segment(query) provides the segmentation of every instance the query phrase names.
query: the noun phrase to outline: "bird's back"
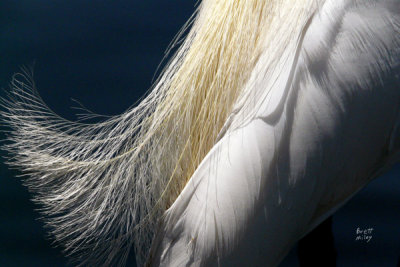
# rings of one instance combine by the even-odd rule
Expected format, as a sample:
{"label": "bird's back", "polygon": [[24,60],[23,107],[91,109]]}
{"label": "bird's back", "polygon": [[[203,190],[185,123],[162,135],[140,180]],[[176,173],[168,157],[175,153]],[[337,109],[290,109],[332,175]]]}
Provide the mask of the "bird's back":
{"label": "bird's back", "polygon": [[[317,12],[305,29],[299,53],[286,71],[293,72],[283,86],[273,88],[272,94],[279,96],[271,99],[277,102],[263,106],[250,122],[226,133],[206,156],[178,198],[165,214],[154,242],[149,263],[157,266],[207,266],[212,264],[226,266],[276,266],[295,242],[347,201],[350,197],[398,159],[400,135],[398,131],[400,120],[400,2],[395,0],[368,1],[328,0]],[[261,82],[252,90],[264,90]],[[267,109],[271,104],[275,106],[274,110]]]}

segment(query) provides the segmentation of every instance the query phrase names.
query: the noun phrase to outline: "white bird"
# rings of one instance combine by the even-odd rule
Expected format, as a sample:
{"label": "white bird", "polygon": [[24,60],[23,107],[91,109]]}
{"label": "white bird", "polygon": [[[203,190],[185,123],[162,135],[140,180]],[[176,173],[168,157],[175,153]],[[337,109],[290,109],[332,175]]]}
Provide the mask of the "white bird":
{"label": "white bird", "polygon": [[5,147],[15,156],[9,162],[29,175],[28,185],[44,208],[52,234],[79,263],[105,265],[124,262],[133,242],[139,263],[154,266],[276,266],[296,242],[334,212],[370,181],[399,161],[400,135],[400,1],[396,0],[267,0],[203,0],[193,20],[192,27],[183,44],[148,96],[135,108],[99,124],[91,125],[63,120],[49,110],[37,94],[31,81],[15,78],[11,99],[4,101],[8,111],[1,113],[12,128],[9,138],[12,142]]}

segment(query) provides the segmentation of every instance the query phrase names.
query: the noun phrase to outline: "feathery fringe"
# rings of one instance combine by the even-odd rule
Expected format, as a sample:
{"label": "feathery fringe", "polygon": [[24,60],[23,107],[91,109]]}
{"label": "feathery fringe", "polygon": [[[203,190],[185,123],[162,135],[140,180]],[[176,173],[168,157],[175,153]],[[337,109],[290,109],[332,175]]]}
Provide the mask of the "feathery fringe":
{"label": "feathery fringe", "polygon": [[[254,96],[248,83],[252,71],[261,55],[266,53],[271,55],[262,70],[268,76],[274,70],[286,48],[295,44],[302,26],[316,8],[318,1],[234,0],[204,0],[181,32],[193,25],[181,47],[170,62],[149,94],[139,104],[120,115],[111,117],[100,123],[90,124],[65,120],[57,115],[45,104],[36,91],[31,75],[27,70],[14,76],[9,97],[1,103],[6,110],[0,114],[11,129],[8,138],[10,142],[3,147],[13,156],[7,162],[29,176],[25,183],[35,195],[35,201],[41,205],[45,221],[55,239],[77,263],[96,265],[124,264],[132,244],[134,244],[139,266],[145,262],[155,232],[158,219],[175,200],[201,161],[215,143],[235,104],[237,110],[250,110],[248,98]],[[271,83],[260,96],[260,102],[270,90]],[[235,128],[241,125],[240,118],[249,117],[242,114],[236,121]]]}

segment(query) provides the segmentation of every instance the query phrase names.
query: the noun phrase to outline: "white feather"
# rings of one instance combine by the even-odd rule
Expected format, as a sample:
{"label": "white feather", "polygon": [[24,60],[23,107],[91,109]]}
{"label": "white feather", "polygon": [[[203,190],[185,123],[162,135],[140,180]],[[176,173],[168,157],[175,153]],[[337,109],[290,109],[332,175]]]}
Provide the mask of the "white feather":
{"label": "white feather", "polygon": [[[276,266],[283,258],[294,243],[332,213],[368,182],[399,159],[398,154],[400,137],[398,133],[400,110],[400,2],[393,0],[372,1],[329,0],[314,17],[301,44],[301,51],[295,65],[295,72],[288,93],[283,93],[286,82],[279,82],[271,93],[280,96],[271,100],[277,108],[273,117],[269,109],[259,109],[258,117],[249,121],[245,126],[235,127],[227,132],[206,156],[178,198],[165,214],[152,248],[150,264],[157,266]],[[257,85],[252,90],[264,91],[263,83],[252,83]],[[263,65],[261,57],[257,65]]]}

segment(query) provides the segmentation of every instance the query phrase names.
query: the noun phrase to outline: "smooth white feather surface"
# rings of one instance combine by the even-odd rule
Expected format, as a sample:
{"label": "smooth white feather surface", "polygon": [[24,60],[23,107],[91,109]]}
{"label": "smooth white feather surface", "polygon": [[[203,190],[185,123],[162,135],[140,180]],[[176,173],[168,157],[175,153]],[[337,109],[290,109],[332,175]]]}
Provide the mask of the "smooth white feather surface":
{"label": "smooth white feather surface", "polygon": [[[282,93],[284,82],[271,93],[281,96],[275,99],[276,112],[271,116],[270,109],[259,109],[258,117],[243,126],[228,131],[206,156],[178,198],[165,214],[152,248],[149,264],[157,266],[276,266],[295,242],[333,212],[363,186],[398,159],[400,137],[398,131],[400,104],[400,2],[395,0],[369,1],[332,0],[326,2],[319,12],[315,15],[304,37],[288,93]],[[254,90],[263,90],[261,82]]]}

